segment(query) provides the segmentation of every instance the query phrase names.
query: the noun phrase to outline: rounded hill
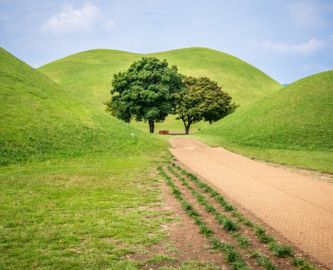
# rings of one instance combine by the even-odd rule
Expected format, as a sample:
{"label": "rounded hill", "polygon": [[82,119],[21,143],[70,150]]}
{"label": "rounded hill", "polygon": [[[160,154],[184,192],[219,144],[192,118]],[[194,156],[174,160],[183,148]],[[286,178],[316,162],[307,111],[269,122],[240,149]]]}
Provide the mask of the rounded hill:
{"label": "rounded hill", "polygon": [[86,153],[94,153],[104,151],[110,151],[117,155],[121,155],[127,152],[136,153],[158,145],[158,141],[150,142],[146,135],[129,125],[124,123],[93,107],[88,106],[79,99],[68,93],[66,89],[62,88],[44,75],[13,56],[4,49],[0,48],[0,92],[1,102],[0,111],[1,115],[0,124],[0,165],[4,165],[24,161],[44,160],[49,158],[73,156]]}
{"label": "rounded hill", "polygon": [[188,48],[149,54],[138,54],[121,51],[98,49],[74,54],[47,64],[41,67],[39,70],[61,85],[63,85],[74,95],[91,104],[103,108],[103,102],[109,99],[112,77],[114,73],[126,70],[132,62],[144,56],[154,56],[161,59],[166,59],[170,65],[177,65],[182,74],[196,76],[206,76],[218,82],[224,90],[228,92],[241,107],[245,107],[280,88],[282,86],[260,70],[249,64],[233,56],[214,50],[203,48]]}
{"label": "rounded hill", "polygon": [[[327,164],[332,161],[333,143],[333,71],[328,71],[305,78],[293,83],[270,96],[261,100],[244,110],[233,114],[218,122],[214,126],[205,129],[201,132],[201,136],[207,136],[216,143],[227,146],[244,147],[250,147],[259,149],[279,149],[301,151],[308,151],[315,159],[316,151],[327,154],[317,157],[326,160]],[[325,166],[321,169],[327,170]]]}

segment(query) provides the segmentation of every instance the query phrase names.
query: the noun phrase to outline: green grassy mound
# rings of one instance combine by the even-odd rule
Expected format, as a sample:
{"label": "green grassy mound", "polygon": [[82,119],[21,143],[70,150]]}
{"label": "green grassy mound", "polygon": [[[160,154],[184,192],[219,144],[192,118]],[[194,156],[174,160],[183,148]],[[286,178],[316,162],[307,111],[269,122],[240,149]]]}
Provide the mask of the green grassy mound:
{"label": "green grassy mound", "polygon": [[[327,171],[332,171],[333,129],[333,71],[327,71],[300,80],[277,92],[269,97],[265,98],[244,110],[235,113],[218,122],[210,128],[205,128],[199,136],[204,137],[211,142],[215,143],[236,149],[242,149],[246,153],[257,157],[280,162],[285,162],[294,165]],[[277,150],[285,150],[285,153],[279,152]]]}
{"label": "green grassy mound", "polygon": [[142,251],[148,246],[161,240],[165,236],[161,228],[170,214],[153,208],[161,201],[158,180],[153,172],[165,148],[159,140],[136,129],[83,102],[39,72],[19,60],[4,50],[0,48],[0,166],[0,176],[0,269],[123,269],[139,269],[134,262],[127,259],[131,254]]}
{"label": "green grassy mound", "polygon": [[3,49],[0,49],[0,110],[1,114],[0,125],[0,166],[18,162],[40,160],[58,157],[74,157],[81,154],[110,151],[117,155],[128,153],[137,153],[150,150],[159,144],[155,139],[153,143],[143,133],[95,108],[82,102],[79,97],[74,96],[42,74],[16,58]]}
{"label": "green grassy mound", "polygon": [[256,101],[276,91],[273,91],[282,88],[282,86],[270,77],[255,67],[234,56],[215,50],[203,48],[186,48],[158,53],[152,54],[152,55],[162,59],[167,59],[170,64],[177,65],[183,74],[197,77],[206,76],[220,84],[225,91],[227,91],[241,108],[246,107]]}
{"label": "green grassy mound", "polygon": [[188,48],[145,55],[113,50],[94,50],[78,53],[50,63],[40,68],[41,73],[42,72],[61,85],[66,86],[72,94],[89,103],[99,107],[103,109],[103,102],[109,99],[110,95],[111,83],[113,74],[117,72],[126,70],[133,61],[144,56],[155,56],[162,59],[166,59],[170,65],[177,65],[183,74],[195,76],[207,76],[213,80],[217,81],[234,99],[239,104],[244,107],[269,94],[282,87],[281,85],[258,69],[235,57],[218,51],[204,48]]}

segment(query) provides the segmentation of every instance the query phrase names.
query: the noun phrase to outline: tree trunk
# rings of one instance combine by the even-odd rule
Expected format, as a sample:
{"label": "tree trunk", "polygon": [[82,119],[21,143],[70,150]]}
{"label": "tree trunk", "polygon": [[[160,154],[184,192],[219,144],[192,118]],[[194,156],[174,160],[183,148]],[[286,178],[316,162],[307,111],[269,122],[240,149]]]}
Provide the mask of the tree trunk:
{"label": "tree trunk", "polygon": [[212,120],[209,120],[209,124],[211,125],[212,124]]}
{"label": "tree trunk", "polygon": [[149,125],[149,129],[150,133],[154,133],[154,120],[150,120],[148,121]]}
{"label": "tree trunk", "polygon": [[190,127],[192,122],[193,121],[189,120],[187,122],[185,118],[181,118],[183,122],[185,129],[185,134],[188,135],[189,133]]}
{"label": "tree trunk", "polygon": [[185,125],[185,130],[187,136],[189,133],[190,128],[190,124],[189,123],[186,127]]}

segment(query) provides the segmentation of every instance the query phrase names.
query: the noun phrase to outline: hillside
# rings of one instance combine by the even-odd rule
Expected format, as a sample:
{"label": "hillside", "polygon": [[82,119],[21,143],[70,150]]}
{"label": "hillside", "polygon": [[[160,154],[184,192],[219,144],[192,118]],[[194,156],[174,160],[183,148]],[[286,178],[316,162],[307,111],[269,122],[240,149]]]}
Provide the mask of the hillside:
{"label": "hillside", "polygon": [[[274,161],[293,164],[298,166],[328,171],[333,171],[332,165],[333,135],[333,71],[327,71],[300,80],[280,90],[268,98],[259,101],[245,110],[235,113],[218,122],[210,128],[206,128],[201,132],[200,136],[218,144],[234,149],[252,156]],[[284,154],[276,152],[279,150],[285,150]]]}
{"label": "hillside", "polygon": [[[0,124],[0,165],[4,165],[24,161],[42,160],[52,157],[59,157],[74,156],[85,153],[91,153],[111,150],[116,155],[120,155],[125,152],[137,152],[148,149],[151,144],[143,133],[95,108],[87,106],[78,99],[69,94],[65,90],[38,71],[32,68],[1,48],[0,53],[0,94],[1,98],[0,111],[1,115]],[[153,145],[159,143],[154,141]]]}
{"label": "hillside", "polygon": [[217,81],[234,99],[241,107],[245,107],[259,99],[271,93],[275,90],[281,88],[281,85],[256,68],[233,56],[214,50],[203,48],[187,48],[145,55],[113,50],[94,50],[78,53],[50,63],[42,66],[39,70],[58,83],[67,87],[72,94],[85,101],[98,107],[103,108],[103,102],[108,99],[111,86],[112,75],[117,72],[126,70],[133,61],[144,56],[155,56],[162,59],[166,59],[170,65],[177,65],[183,74],[195,76],[207,76],[212,79]]}
{"label": "hillside", "polygon": [[170,64],[177,65],[183,74],[197,77],[206,76],[218,82],[224,90],[228,92],[232,97],[242,108],[246,107],[256,101],[282,87],[282,86],[270,77],[255,67],[236,57],[219,51],[203,48],[187,48],[152,54],[150,54],[162,59],[167,59]]}

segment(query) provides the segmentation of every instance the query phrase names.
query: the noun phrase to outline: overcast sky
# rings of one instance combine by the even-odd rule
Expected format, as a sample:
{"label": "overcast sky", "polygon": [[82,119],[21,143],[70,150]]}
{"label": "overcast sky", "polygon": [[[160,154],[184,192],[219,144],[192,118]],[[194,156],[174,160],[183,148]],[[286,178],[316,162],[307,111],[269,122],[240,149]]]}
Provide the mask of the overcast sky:
{"label": "overcast sky", "polygon": [[33,66],[37,67],[48,62],[79,51],[97,48],[119,49],[134,52],[146,53],[193,46],[208,47],[229,53],[251,63],[282,83],[289,83],[302,77],[333,68],[333,0],[288,0],[278,0],[274,1],[260,0],[153,0],[90,0],[86,1],[72,0],[0,0],[0,46],[4,48]]}

